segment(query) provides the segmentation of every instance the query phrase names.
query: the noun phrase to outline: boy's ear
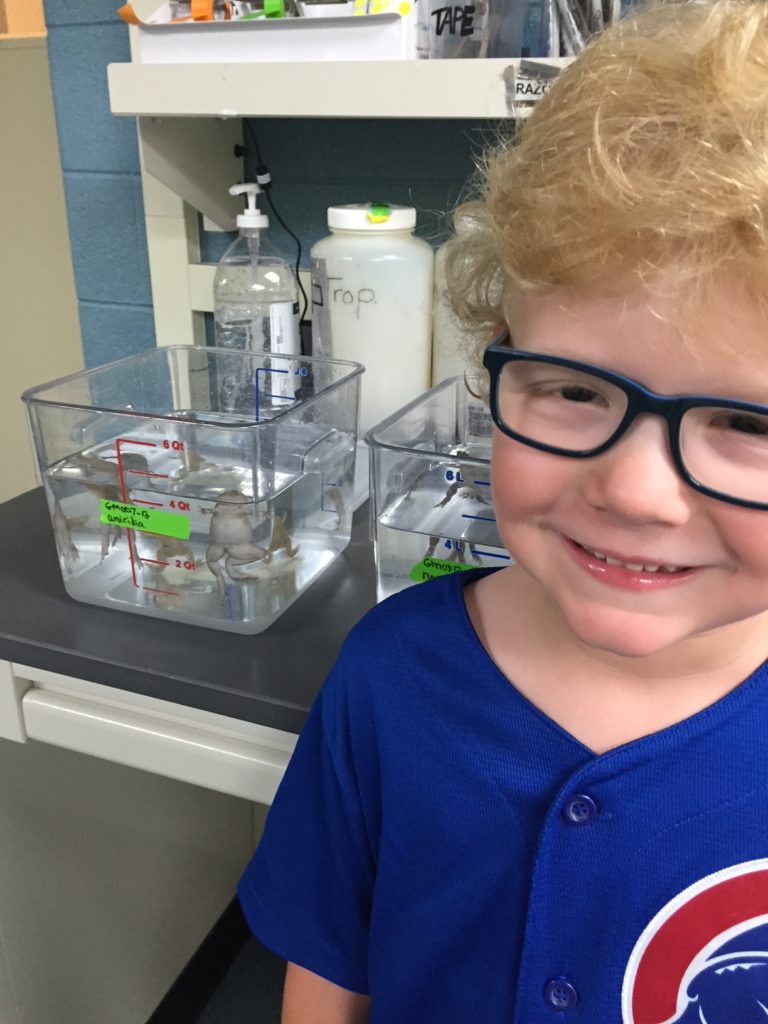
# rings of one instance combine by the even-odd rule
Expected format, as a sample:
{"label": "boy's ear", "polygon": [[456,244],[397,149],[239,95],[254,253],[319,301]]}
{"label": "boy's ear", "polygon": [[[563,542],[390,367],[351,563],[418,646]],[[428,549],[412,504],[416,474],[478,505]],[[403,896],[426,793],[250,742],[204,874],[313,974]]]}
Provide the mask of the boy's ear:
{"label": "boy's ear", "polygon": [[501,322],[494,326],[488,345],[504,345],[511,346],[511,340],[509,327],[506,322]]}

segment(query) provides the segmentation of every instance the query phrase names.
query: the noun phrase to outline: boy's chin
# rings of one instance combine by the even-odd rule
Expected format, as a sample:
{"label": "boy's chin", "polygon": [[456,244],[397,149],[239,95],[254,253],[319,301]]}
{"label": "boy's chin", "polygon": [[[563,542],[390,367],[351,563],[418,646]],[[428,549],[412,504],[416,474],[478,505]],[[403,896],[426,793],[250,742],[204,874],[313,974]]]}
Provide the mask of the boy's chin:
{"label": "boy's chin", "polygon": [[604,614],[586,615],[582,613],[575,616],[566,616],[566,621],[575,638],[584,646],[595,651],[629,659],[637,659],[654,656],[669,650],[691,638],[686,630],[672,628],[669,620],[612,613]]}

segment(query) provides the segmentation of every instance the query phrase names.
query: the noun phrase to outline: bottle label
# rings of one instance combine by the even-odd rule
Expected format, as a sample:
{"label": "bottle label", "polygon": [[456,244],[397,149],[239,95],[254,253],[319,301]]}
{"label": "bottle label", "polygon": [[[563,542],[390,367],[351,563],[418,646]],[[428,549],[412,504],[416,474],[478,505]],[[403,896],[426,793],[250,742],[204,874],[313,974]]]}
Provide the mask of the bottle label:
{"label": "bottle label", "polygon": [[186,540],[190,537],[190,521],[188,516],[159,510],[142,508],[132,504],[100,499],[100,522],[105,525],[117,526],[117,527],[149,532],[163,536]]}
{"label": "bottle label", "polygon": [[332,357],[333,352],[330,315],[330,303],[328,295],[328,283],[325,258],[311,258],[312,303],[312,355],[328,358]]}
{"label": "bottle label", "polygon": [[415,582],[421,582],[442,576],[470,570],[478,567],[469,564],[437,558],[427,557],[412,567],[408,577]]}
{"label": "bottle label", "polygon": [[[270,325],[270,350],[273,354],[297,356],[301,354],[298,325],[298,304],[292,301],[272,302],[269,307]],[[274,398],[293,400],[298,384],[298,379],[294,371],[293,363],[286,360],[278,360],[272,368],[271,390]]]}

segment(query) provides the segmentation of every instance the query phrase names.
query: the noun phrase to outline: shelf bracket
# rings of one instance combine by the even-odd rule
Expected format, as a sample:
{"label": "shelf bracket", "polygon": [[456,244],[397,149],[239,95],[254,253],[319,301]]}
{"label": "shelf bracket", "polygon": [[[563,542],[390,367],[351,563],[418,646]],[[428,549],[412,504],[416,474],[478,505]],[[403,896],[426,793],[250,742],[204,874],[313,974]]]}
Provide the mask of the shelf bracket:
{"label": "shelf bracket", "polygon": [[143,169],[223,230],[234,230],[235,216],[242,208],[242,200],[228,194],[229,186],[241,180],[243,171],[242,160],[235,156],[235,144],[242,144],[242,123],[240,119],[139,117],[138,124],[142,155]]}

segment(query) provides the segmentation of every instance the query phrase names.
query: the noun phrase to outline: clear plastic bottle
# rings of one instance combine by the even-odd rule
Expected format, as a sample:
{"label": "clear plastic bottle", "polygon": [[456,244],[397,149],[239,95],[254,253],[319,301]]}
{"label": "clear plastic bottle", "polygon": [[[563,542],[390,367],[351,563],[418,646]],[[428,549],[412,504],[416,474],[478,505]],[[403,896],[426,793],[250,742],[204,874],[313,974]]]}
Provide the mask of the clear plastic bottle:
{"label": "clear plastic bottle", "polygon": [[295,275],[288,263],[270,249],[265,237],[269,222],[268,217],[258,209],[256,197],[261,190],[255,182],[232,186],[229,190],[232,195],[246,194],[248,209],[237,217],[238,237],[225,253],[218,265],[214,279],[214,314],[216,346],[279,354],[300,354],[298,316],[298,288]]}

